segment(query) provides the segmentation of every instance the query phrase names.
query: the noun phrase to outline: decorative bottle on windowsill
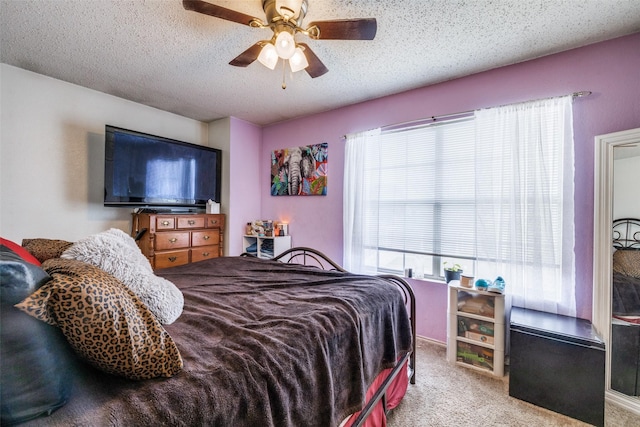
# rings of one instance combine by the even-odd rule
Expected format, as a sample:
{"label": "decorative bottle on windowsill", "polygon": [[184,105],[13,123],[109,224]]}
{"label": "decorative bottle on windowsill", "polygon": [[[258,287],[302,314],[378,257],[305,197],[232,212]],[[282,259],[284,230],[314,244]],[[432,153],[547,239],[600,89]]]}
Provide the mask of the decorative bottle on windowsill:
{"label": "decorative bottle on windowsill", "polygon": [[445,280],[447,284],[451,281],[454,280],[460,280],[461,273],[463,272],[462,267],[461,265],[457,264],[453,264],[453,266],[449,267],[447,267],[447,262],[444,262],[444,274]]}

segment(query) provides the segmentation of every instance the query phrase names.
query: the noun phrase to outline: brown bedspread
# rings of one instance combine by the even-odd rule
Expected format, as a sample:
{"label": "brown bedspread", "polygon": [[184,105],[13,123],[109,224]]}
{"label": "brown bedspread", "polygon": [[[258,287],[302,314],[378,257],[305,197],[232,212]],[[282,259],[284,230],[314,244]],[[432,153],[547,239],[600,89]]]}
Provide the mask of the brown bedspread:
{"label": "brown bedspread", "polygon": [[614,271],[613,275],[612,312],[613,315],[628,316],[640,316],[640,278],[638,278],[620,273]]}
{"label": "brown bedspread", "polygon": [[167,425],[203,426],[336,426],[345,417],[361,408],[369,385],[381,370],[393,366],[397,358],[409,351],[411,344],[410,325],[401,292],[381,279],[242,257],[225,257],[158,271],[158,275],[167,278],[181,289],[185,298],[184,312],[175,323],[166,327],[181,351],[185,366],[184,371],[172,378],[136,382],[113,377],[88,368],[80,376],[71,402],[50,417],[31,423],[35,425],[96,425],[132,426]]}

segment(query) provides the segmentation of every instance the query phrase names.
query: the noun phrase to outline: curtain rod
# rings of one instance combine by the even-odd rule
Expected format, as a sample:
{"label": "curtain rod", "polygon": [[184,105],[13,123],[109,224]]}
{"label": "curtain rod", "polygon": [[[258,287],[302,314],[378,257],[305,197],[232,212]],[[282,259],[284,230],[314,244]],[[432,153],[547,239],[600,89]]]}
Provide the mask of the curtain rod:
{"label": "curtain rod", "polygon": [[[379,127],[382,130],[389,130],[400,127],[407,127],[411,125],[416,126],[435,122],[444,119],[449,119],[458,117],[461,118],[468,115],[473,114],[475,110],[469,110],[463,112],[446,114],[437,116],[432,116],[416,120],[387,125]],[[590,91],[578,91],[570,94],[574,98],[586,97],[593,93]],[[561,96],[556,96],[554,97],[537,99],[523,102],[530,102],[546,99],[553,99]],[[517,104],[522,102],[517,102],[519,103],[501,105],[497,107],[484,107],[487,108],[498,108],[504,106]],[[341,139],[345,140],[349,134],[344,134]]]}

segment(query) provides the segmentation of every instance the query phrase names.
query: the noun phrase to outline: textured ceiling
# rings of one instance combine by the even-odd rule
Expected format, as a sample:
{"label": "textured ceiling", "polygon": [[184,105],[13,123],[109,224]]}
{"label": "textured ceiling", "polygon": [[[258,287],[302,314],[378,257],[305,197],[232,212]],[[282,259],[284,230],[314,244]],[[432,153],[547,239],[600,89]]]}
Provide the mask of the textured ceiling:
{"label": "textured ceiling", "polygon": [[[312,80],[305,72],[286,75],[287,89],[281,90],[282,67],[271,72],[256,61],[247,68],[232,67],[228,62],[257,41],[270,38],[270,30],[253,28],[185,10],[179,0],[98,1],[82,0],[1,0],[0,5],[0,60],[5,63],[205,122],[232,116],[262,125],[323,111],[503,66],[640,31],[640,0],[634,0],[310,0],[306,23],[316,20],[377,17],[378,31],[374,41],[311,40],[300,34],[296,39],[307,42],[329,69],[325,75]],[[262,0],[227,1],[209,1],[263,19]]]}

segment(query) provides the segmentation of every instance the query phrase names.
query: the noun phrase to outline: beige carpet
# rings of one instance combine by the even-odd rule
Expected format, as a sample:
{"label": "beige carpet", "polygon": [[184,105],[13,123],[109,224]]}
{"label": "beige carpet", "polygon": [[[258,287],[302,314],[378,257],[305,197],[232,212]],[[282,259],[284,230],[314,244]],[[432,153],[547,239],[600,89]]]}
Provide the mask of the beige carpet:
{"label": "beige carpet", "polygon": [[[436,427],[521,426],[525,427],[550,426],[589,426],[587,424],[508,396],[508,377],[497,379],[466,368],[451,364],[446,361],[446,349],[442,346],[423,339],[417,339],[417,369],[416,384],[409,386],[406,396],[400,405],[389,414],[388,427],[419,427],[423,426]],[[607,404],[605,414],[605,427],[640,427],[640,416],[628,413],[612,405]]]}

